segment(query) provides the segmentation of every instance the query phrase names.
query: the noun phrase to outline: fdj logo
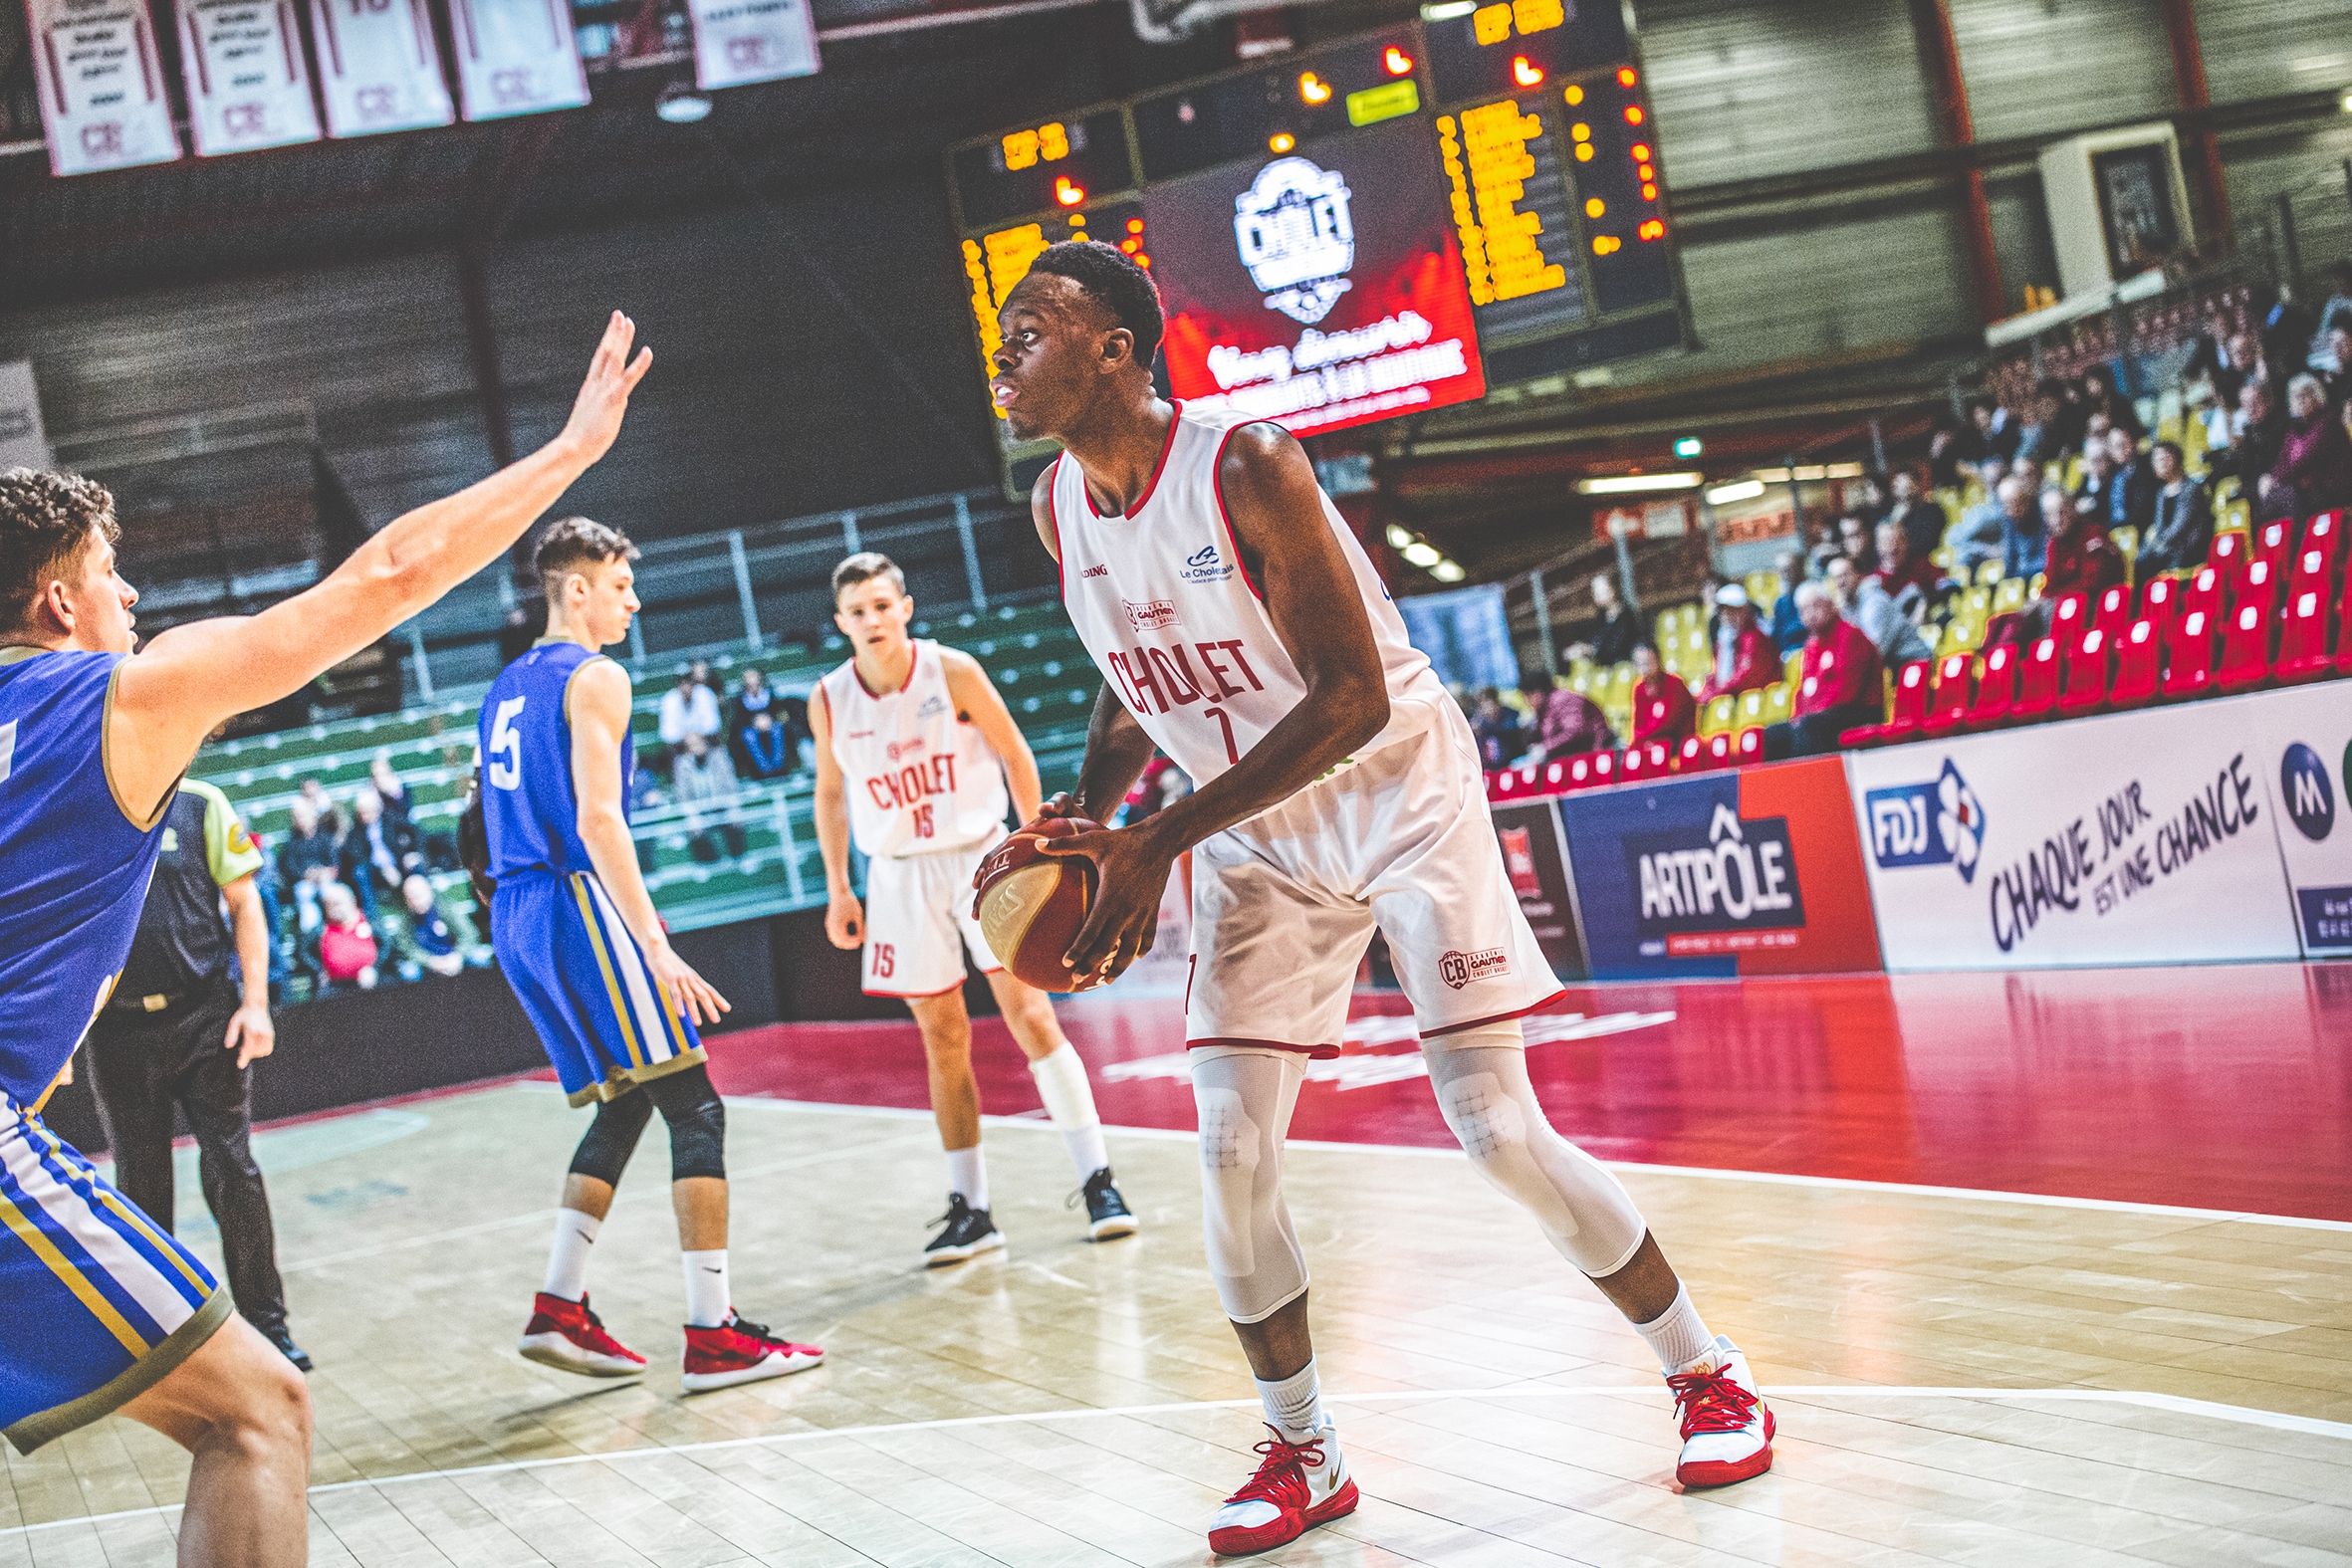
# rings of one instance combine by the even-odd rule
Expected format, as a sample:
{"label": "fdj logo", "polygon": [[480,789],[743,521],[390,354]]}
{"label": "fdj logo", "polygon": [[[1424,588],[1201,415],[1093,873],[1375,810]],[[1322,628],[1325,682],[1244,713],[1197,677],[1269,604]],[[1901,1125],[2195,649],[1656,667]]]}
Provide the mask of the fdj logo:
{"label": "fdj logo", "polygon": [[1948,760],[1936,784],[1891,786],[1866,792],[1865,816],[1875,858],[1881,870],[1952,863],[1966,882],[1972,882],[1982,851],[1986,820],[1983,807],[1954,765]]}
{"label": "fdj logo", "polygon": [[2325,765],[2311,747],[2297,742],[2286,749],[2281,762],[2280,792],[2287,814],[2304,837],[2315,842],[2324,840],[2332,830],[2335,813],[2333,791]]}

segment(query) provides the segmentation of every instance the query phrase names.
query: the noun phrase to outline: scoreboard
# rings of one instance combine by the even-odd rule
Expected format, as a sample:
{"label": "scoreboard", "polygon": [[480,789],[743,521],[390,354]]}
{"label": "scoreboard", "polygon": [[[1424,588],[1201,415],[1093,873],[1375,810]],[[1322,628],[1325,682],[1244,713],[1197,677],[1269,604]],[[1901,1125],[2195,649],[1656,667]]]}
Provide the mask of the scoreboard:
{"label": "scoreboard", "polygon": [[[1303,436],[1475,399],[1489,390],[1693,343],[1642,72],[1619,0],[1451,0],[1423,7],[1421,19],[1231,73],[980,138],[949,153],[950,194],[983,364],[999,345],[996,312],[1039,252],[1060,239],[1089,238],[1117,245],[1154,274],[1169,317],[1162,364],[1173,396],[1258,411]],[[999,416],[1009,489],[1020,494],[1058,447],[1014,442]]]}

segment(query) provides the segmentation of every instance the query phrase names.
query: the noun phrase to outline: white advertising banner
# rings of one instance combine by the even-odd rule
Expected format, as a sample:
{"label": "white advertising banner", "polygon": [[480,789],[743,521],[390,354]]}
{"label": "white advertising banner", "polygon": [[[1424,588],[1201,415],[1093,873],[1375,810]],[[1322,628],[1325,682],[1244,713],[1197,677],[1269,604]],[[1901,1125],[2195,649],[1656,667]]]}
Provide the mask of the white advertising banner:
{"label": "white advertising banner", "polygon": [[567,0],[450,0],[463,117],[476,121],[587,106],[589,95]]}
{"label": "white advertising banner", "polygon": [[53,456],[47,443],[32,365],[28,360],[0,362],[0,472],[18,466],[44,470],[52,466]]}
{"label": "white advertising banner", "polygon": [[689,0],[695,38],[697,85],[705,91],[817,74],[821,67],[817,35],[809,0]]}
{"label": "white advertising banner", "polygon": [[2006,969],[2297,958],[2295,913],[2281,872],[2276,816],[2256,735],[2255,696],[1848,754],[1847,771],[1889,970]]}
{"label": "white advertising banner", "polygon": [[447,125],[454,121],[455,111],[445,84],[426,0],[309,0],[329,134],[338,138]]}
{"label": "white advertising banner", "polygon": [[2305,957],[2352,957],[2352,683],[2333,681],[2267,694],[2251,701],[2259,750],[2255,764],[2271,794],[2276,835]]}
{"label": "white advertising banner", "polygon": [[62,176],[177,161],[183,154],[173,127],[160,59],[143,0],[26,0],[35,77],[53,172]]}
{"label": "white advertising banner", "polygon": [[322,133],[293,0],[178,0],[182,52],[182,74],[189,98],[191,133],[197,155],[208,157],[318,140]]}

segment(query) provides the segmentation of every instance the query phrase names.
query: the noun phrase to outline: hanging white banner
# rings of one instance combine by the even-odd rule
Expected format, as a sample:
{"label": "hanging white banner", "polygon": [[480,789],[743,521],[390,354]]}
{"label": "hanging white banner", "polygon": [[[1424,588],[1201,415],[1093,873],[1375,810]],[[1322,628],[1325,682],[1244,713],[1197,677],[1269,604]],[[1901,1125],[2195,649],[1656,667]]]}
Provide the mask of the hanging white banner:
{"label": "hanging white banner", "polygon": [[587,106],[589,96],[567,0],[450,0],[463,117],[475,121]]}
{"label": "hanging white banner", "polygon": [[30,360],[0,362],[0,471],[19,466],[45,470],[52,466],[53,455],[46,440],[35,378]]}
{"label": "hanging white banner", "polygon": [[197,155],[207,157],[318,140],[322,134],[293,0],[179,0],[178,12],[182,49],[182,73],[190,103],[190,128]]}
{"label": "hanging white banner", "polygon": [[809,0],[688,0],[695,34],[697,85],[705,91],[817,74],[821,68],[817,35]]}
{"label": "hanging white banner", "polygon": [[456,114],[443,77],[426,0],[309,0],[329,134],[338,138],[451,124]]}
{"label": "hanging white banner", "polygon": [[162,69],[146,6],[139,0],[27,0],[37,90],[54,173],[68,175],[174,161],[182,156],[164,88]]}

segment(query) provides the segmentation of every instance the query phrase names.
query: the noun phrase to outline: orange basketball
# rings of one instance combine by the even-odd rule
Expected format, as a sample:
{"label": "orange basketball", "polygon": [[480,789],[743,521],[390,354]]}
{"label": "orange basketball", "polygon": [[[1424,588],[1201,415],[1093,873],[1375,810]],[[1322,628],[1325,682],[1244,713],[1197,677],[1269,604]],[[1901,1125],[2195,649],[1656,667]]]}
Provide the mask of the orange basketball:
{"label": "orange basketball", "polygon": [[1038,819],[1024,825],[984,860],[976,880],[975,913],[991,951],[1015,977],[1043,991],[1065,992],[1085,989],[1092,979],[1079,977],[1063,966],[1062,957],[1085,921],[1096,888],[1094,863],[1082,857],[1046,855],[1037,847],[1046,839],[1098,830],[1098,824],[1084,819],[1057,817]]}

